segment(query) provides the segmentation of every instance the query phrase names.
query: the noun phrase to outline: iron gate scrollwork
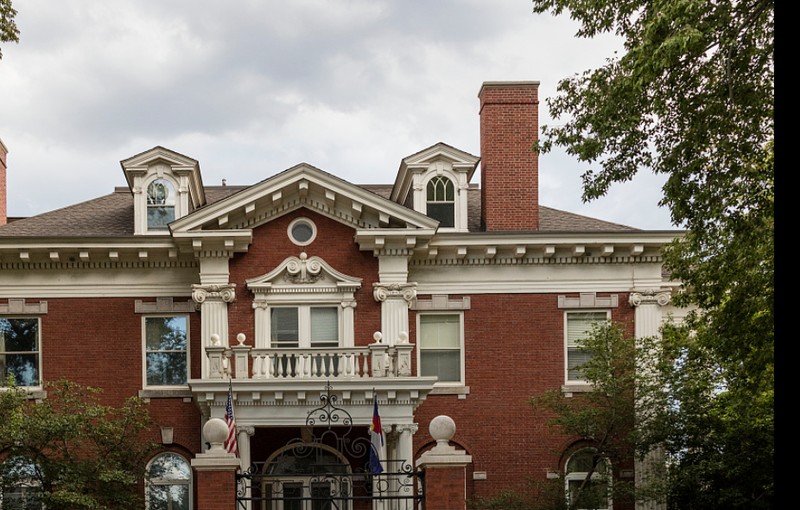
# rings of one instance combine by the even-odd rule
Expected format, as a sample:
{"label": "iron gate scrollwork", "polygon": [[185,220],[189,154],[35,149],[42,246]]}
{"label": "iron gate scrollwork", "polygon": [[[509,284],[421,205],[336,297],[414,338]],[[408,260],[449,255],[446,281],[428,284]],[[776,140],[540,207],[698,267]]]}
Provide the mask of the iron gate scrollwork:
{"label": "iron gate scrollwork", "polygon": [[[237,474],[236,510],[382,510],[424,510],[424,475],[405,460],[382,460],[383,471],[375,474],[369,470],[369,452],[372,445],[367,437],[355,437],[351,435],[353,427],[351,414],[336,404],[338,397],[331,393],[331,385],[326,384],[326,393],[319,397],[322,405],[308,412],[303,437],[293,439],[277,450],[265,461],[253,462],[246,471]],[[364,459],[361,463],[354,465],[349,459]]]}

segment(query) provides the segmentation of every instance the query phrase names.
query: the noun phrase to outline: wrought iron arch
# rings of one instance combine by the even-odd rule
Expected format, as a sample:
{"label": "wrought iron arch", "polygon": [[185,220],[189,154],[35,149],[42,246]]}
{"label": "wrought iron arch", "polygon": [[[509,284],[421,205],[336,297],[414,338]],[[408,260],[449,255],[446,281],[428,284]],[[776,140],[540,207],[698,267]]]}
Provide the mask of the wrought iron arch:
{"label": "wrought iron arch", "polygon": [[[307,413],[304,430],[306,437],[294,438],[273,452],[265,462],[253,462],[246,471],[237,474],[237,509],[280,510],[286,508],[345,510],[369,508],[372,501],[395,501],[393,508],[414,510],[424,508],[424,479],[421,473],[416,471],[409,460],[394,461],[382,460],[387,469],[380,473],[372,473],[369,469],[368,454],[372,446],[369,437],[355,435],[352,416],[346,409],[338,405],[338,396],[331,392],[332,388],[329,382],[325,387],[325,393],[320,396],[320,405]],[[353,465],[350,459],[365,459],[364,465]]]}

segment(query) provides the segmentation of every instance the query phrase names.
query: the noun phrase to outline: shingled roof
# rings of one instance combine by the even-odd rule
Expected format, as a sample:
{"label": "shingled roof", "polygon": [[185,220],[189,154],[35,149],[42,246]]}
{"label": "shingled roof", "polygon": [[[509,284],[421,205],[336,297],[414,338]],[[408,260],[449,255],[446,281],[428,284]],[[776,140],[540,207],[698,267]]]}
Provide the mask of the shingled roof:
{"label": "shingled roof", "polygon": [[[0,227],[0,238],[35,237],[54,237],[117,238],[134,236],[133,196],[127,187],[120,187],[110,194],[80,203],[30,217],[18,219]],[[546,207],[540,206],[540,232],[605,232],[638,231],[635,228]],[[477,185],[472,185],[468,191],[469,228],[470,232],[480,232],[480,190]],[[207,204],[212,204],[248,187],[236,186],[205,186]],[[388,200],[393,186],[389,184],[365,184],[359,186]]]}

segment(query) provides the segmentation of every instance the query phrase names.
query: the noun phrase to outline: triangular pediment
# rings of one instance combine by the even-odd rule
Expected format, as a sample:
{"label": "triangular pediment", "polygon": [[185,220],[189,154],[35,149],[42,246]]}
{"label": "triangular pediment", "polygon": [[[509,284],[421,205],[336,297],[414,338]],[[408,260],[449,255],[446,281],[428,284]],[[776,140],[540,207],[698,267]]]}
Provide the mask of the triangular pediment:
{"label": "triangular pediment", "polygon": [[226,198],[193,212],[169,225],[174,233],[187,233],[196,231],[252,229],[290,212],[304,207],[357,229],[433,229],[439,224],[435,220],[310,165],[303,163],[237,192]]}
{"label": "triangular pediment", "polygon": [[413,184],[415,173],[422,173],[432,170],[436,164],[448,166],[454,173],[465,173],[464,181],[468,183],[477,168],[480,158],[469,153],[440,142],[405,158],[401,162],[391,195],[391,200],[400,203],[404,203]]}
{"label": "triangular pediment", "polygon": [[185,176],[190,198],[194,207],[200,207],[206,203],[199,162],[194,159],[157,145],[153,148],[121,161],[120,163],[126,178],[127,184],[133,192],[140,184],[137,179],[153,171],[161,172],[166,171],[172,174],[176,177]]}
{"label": "triangular pediment", "polygon": [[272,271],[261,276],[246,280],[246,287],[257,295],[272,294],[311,294],[352,293],[361,287],[361,279],[349,276],[337,271],[321,258],[317,256],[308,257],[304,251],[297,256],[288,257]]}

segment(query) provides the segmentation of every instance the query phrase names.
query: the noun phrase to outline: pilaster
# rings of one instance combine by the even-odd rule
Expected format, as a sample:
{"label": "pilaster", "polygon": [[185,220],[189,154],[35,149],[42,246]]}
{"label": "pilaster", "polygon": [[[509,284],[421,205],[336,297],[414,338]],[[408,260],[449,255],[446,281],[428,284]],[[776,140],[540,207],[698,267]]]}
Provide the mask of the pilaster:
{"label": "pilaster", "polygon": [[[629,296],[629,304],[635,308],[635,335],[637,342],[644,338],[660,336],[663,319],[663,308],[671,302],[671,292],[667,290],[655,289],[646,289],[632,291]],[[635,459],[635,482],[637,489],[655,483],[665,476],[665,461],[662,447],[655,447],[642,458]],[[666,501],[654,500],[637,500],[636,506],[637,510],[666,510]],[[647,372],[652,367],[643,365],[636,367],[637,371]],[[641,415],[636,418],[641,421],[646,421],[649,417]]]}

